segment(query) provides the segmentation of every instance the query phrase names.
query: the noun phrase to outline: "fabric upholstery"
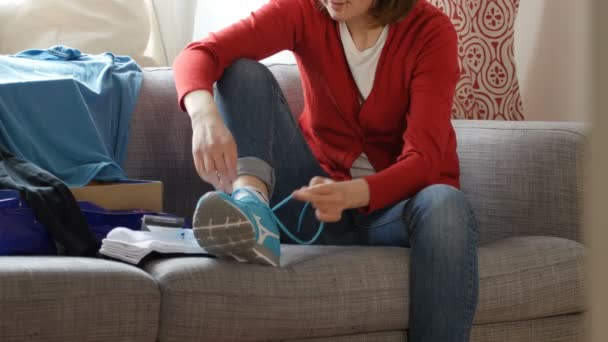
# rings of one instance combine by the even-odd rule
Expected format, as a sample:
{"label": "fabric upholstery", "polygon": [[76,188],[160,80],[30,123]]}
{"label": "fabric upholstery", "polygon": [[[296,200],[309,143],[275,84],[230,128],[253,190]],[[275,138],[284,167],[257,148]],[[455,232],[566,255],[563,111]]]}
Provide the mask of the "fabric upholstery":
{"label": "fabric upholstery", "polygon": [[[470,342],[538,342],[542,341],[561,342],[581,342],[586,341],[583,329],[585,316],[582,314],[575,314],[532,320],[509,322],[492,324],[474,325],[470,337]],[[407,342],[407,333],[404,331],[386,331],[388,332],[371,333],[299,340],[286,340],[283,342],[403,342]]]}
{"label": "fabric upholstery", "polygon": [[139,269],[121,263],[95,259],[59,257],[1,257],[0,265],[0,341],[112,341],[116,342],[155,341],[157,332],[160,301],[160,295],[157,284],[151,277]]}
{"label": "fabric upholstery", "polygon": [[461,71],[461,77],[457,86],[452,113],[454,118],[481,119],[524,120],[523,106],[519,88],[514,51],[514,40],[515,24],[520,0],[497,0],[493,1],[479,0],[428,0],[433,4],[443,10],[451,19],[456,29],[459,41],[459,55]]}
{"label": "fabric upholstery", "polygon": [[586,146],[585,127],[581,124],[570,123],[479,121],[457,120],[453,122],[456,129],[461,170],[461,188],[472,203],[479,223],[481,244],[512,236],[535,235],[556,236],[577,241],[582,239],[581,223],[583,206],[583,170]]}
{"label": "fabric upholstery", "polygon": [[470,342],[577,342],[588,341],[585,337],[585,314],[574,314],[531,320],[517,321],[479,325],[474,325],[471,334]]}
{"label": "fabric upholstery", "polygon": [[300,115],[303,109],[304,103],[302,88],[302,84],[300,83],[299,72],[297,66],[293,64],[286,64],[275,63],[267,65],[269,69],[272,72],[281,88],[283,94],[287,100],[292,112],[296,117]]}
{"label": "fabric upholstery", "polygon": [[281,342],[403,342],[407,342],[407,331],[385,331],[387,332],[366,333],[350,335],[343,335],[331,337],[314,338],[310,339],[286,340]]}
{"label": "fabric upholstery", "polygon": [[171,68],[150,68],[144,70],[144,79],[137,106],[132,116],[130,137],[124,169],[129,178],[153,180],[162,180],[164,187],[164,210],[187,217],[191,216],[198,198],[208,191],[212,189],[210,185],[204,183],[196,173],[192,156],[191,138],[192,134],[189,116],[181,111],[178,105],[175,87]]}
{"label": "fabric upholstery", "polygon": [[[163,294],[159,337],[163,341],[196,341],[203,335],[210,341],[249,341],[308,338],[406,329],[408,320],[409,250],[404,248],[297,246],[283,246],[282,268],[261,267],[205,258],[185,258],[154,261],[143,266],[159,283]],[[503,240],[481,247],[479,251],[480,285],[479,304],[475,319],[476,324],[499,323],[578,313],[584,311],[584,269],[583,264],[584,248],[576,242],[558,238],[536,237],[523,237]]]}
{"label": "fabric upholstery", "polygon": [[584,264],[585,248],[576,242],[559,238],[529,236],[505,239],[480,247],[479,252],[480,283],[478,308],[476,312],[475,323],[480,324],[523,320],[581,312],[585,311],[585,271]]}

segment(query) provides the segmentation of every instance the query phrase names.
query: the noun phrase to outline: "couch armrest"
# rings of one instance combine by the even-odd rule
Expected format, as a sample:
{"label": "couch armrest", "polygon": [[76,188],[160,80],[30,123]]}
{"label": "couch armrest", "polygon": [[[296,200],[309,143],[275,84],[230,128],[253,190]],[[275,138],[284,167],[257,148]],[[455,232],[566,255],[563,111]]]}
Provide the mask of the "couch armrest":
{"label": "couch armrest", "polygon": [[579,123],[557,122],[520,122],[455,120],[454,125],[457,133],[459,158],[461,163],[461,187],[473,204],[480,229],[480,242],[484,243],[507,237],[522,235],[541,235],[561,237],[578,241],[582,240],[581,222],[583,203],[583,181],[584,157],[586,141],[584,124]]}

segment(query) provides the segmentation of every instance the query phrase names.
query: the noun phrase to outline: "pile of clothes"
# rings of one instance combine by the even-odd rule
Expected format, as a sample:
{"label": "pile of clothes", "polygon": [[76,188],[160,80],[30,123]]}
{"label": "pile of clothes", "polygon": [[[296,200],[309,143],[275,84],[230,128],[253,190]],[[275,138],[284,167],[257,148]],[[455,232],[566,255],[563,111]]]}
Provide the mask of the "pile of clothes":
{"label": "pile of clothes", "polygon": [[[129,57],[110,54],[89,55],[63,45],[43,50],[28,50],[14,55],[0,56],[0,255],[29,254],[56,254],[79,256],[96,256],[112,222],[95,222],[92,227],[92,217],[133,216],[129,230],[138,230],[143,216],[151,212],[106,213],[103,209],[88,203],[78,203],[68,188],[74,186],[84,186],[93,181],[110,182],[125,181],[127,177],[121,167],[126,155],[131,117],[135,107],[144,75],[136,62]],[[56,248],[49,248],[26,234],[41,226],[54,242]],[[116,236],[126,236],[126,244],[142,242],[140,238],[118,230],[109,241],[117,242]],[[109,244],[106,248],[110,254],[123,255],[117,245]],[[105,230],[94,230],[102,225]]]}

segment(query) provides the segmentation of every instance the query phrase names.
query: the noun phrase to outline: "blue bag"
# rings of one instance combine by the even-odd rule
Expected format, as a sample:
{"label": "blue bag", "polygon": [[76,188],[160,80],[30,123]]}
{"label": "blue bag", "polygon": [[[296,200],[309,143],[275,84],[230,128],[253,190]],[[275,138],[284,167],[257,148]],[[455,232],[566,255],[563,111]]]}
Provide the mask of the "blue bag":
{"label": "blue bag", "polygon": [[[33,211],[20,197],[18,191],[8,190],[0,190],[0,255],[54,255],[58,253],[53,239],[43,225],[37,221]],[[141,230],[142,219],[143,215],[152,215],[173,216],[173,215],[143,210],[110,211],[89,202],[78,201],[79,206],[95,237],[100,242],[114,227],[124,227],[135,230]]]}

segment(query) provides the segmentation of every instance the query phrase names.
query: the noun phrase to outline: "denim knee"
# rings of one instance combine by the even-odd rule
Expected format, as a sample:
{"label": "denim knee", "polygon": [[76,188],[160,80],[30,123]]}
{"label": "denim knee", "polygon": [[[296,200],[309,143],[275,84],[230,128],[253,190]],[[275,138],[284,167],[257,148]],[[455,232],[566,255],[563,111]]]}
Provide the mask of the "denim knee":
{"label": "denim knee", "polygon": [[273,87],[274,83],[274,77],[268,68],[259,62],[251,59],[241,58],[233,62],[224,72],[217,84],[217,89],[222,93],[230,92],[232,93],[241,90],[248,90],[245,94],[255,90],[262,91],[268,91],[263,88],[267,86]]}
{"label": "denim knee", "polygon": [[412,207],[408,211],[406,215],[409,219],[410,236],[421,234],[430,238],[428,243],[441,244],[442,248],[450,246],[458,249],[470,244],[474,241],[475,245],[477,236],[475,219],[470,204],[462,192],[452,186],[446,185],[432,185],[420,191],[413,199]]}

